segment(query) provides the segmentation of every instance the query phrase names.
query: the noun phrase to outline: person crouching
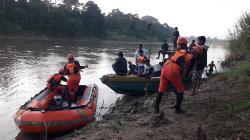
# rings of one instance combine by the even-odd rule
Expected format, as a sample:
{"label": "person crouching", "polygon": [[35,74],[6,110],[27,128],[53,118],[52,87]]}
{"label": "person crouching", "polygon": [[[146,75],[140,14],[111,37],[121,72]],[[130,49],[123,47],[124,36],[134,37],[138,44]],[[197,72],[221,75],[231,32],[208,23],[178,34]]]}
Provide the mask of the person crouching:
{"label": "person crouching", "polygon": [[62,69],[60,69],[58,73],[50,76],[48,80],[47,81],[47,88],[51,90],[54,90],[55,94],[59,94],[63,93],[62,91],[64,88],[65,87],[60,84],[61,82],[62,81],[67,82],[67,80],[64,76],[64,70]]}

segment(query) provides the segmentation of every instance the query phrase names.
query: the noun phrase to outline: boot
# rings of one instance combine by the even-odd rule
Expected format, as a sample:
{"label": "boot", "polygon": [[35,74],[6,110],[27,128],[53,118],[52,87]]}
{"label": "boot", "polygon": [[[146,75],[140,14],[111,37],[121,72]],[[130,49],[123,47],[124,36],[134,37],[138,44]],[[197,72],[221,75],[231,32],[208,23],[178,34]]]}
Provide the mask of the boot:
{"label": "boot", "polygon": [[154,109],[155,113],[159,113],[160,112],[159,105],[160,107],[160,103],[162,99],[163,93],[157,93],[156,101],[155,104],[155,108]]}
{"label": "boot", "polygon": [[185,113],[185,111],[181,109],[181,106],[183,98],[183,93],[177,93],[176,98],[175,112],[177,114],[181,114]]}

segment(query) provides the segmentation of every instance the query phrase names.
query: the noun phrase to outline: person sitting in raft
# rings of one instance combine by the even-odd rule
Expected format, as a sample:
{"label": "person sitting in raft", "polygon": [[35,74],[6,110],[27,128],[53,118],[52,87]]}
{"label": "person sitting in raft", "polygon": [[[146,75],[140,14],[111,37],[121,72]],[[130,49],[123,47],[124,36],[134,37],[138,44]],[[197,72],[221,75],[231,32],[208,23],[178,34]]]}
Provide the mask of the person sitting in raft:
{"label": "person sitting in raft", "polygon": [[137,66],[130,61],[128,61],[129,67],[129,74],[135,74],[136,76],[137,72]]}
{"label": "person sitting in raft", "polygon": [[53,91],[57,94],[59,94],[63,93],[62,91],[64,88],[65,87],[60,84],[61,82],[62,81],[67,82],[67,80],[64,76],[64,70],[62,69],[60,69],[59,72],[53,75],[49,76],[48,80],[47,81],[47,88],[51,90],[55,90]]}
{"label": "person sitting in raft", "polygon": [[209,68],[209,74],[212,74],[213,73],[213,69],[214,67],[216,71],[217,70],[216,65],[215,66],[214,61],[210,61],[212,62],[206,66],[206,70],[208,66]]}
{"label": "person sitting in raft", "polygon": [[149,57],[149,52],[145,47],[144,49],[143,44],[139,44],[139,46],[135,53],[134,52],[135,58],[135,62],[137,62],[137,61],[140,56],[139,51],[141,51],[142,49],[143,54],[147,57]]}
{"label": "person sitting in raft", "polygon": [[88,65],[84,66],[80,66],[80,65],[79,61],[74,60],[74,56],[71,54],[69,54],[68,57],[68,63],[65,65],[64,70],[66,75],[67,73],[68,77],[67,85],[68,91],[68,96],[69,106],[71,103],[69,102],[74,101],[75,101],[76,97],[76,94],[78,90],[81,77],[80,74],[80,70],[86,68],[88,68]]}
{"label": "person sitting in raft", "polygon": [[116,74],[122,76],[126,75],[128,73],[127,68],[127,61],[123,56],[123,52],[120,52],[116,55],[118,55],[118,58],[115,59],[115,62],[112,66],[113,69]]}
{"label": "person sitting in raft", "polygon": [[160,57],[160,53],[161,55],[162,53],[163,57],[164,60],[165,56],[167,53],[169,46],[167,43],[167,40],[164,40],[164,42],[161,46],[161,50],[159,50],[157,59],[161,58]]}
{"label": "person sitting in raft", "polygon": [[139,51],[139,56],[137,60],[137,76],[143,76],[144,71],[145,67],[144,65],[146,60],[147,60],[147,57],[144,55],[142,50]]}

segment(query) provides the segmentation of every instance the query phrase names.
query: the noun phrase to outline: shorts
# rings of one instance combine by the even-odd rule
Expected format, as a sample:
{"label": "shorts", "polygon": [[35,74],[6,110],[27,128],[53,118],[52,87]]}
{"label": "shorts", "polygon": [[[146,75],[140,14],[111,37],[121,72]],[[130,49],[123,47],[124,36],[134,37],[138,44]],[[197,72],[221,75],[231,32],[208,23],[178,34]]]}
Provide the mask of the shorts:
{"label": "shorts", "polygon": [[202,79],[202,75],[204,71],[205,70],[194,70],[192,77],[192,80],[201,80]]}

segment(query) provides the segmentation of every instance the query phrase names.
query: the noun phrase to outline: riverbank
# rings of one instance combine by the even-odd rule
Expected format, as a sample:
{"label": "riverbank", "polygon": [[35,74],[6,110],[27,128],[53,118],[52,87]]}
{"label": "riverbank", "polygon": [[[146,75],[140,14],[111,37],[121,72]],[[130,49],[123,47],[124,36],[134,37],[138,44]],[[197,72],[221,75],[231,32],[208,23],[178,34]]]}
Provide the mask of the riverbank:
{"label": "riverbank", "polygon": [[162,115],[155,122],[155,116],[153,116],[153,105],[155,97],[155,94],[142,97],[124,97],[122,100],[118,101],[116,106],[112,108],[110,114],[105,115],[102,121],[95,122],[81,129],[67,135],[63,136],[57,139],[73,140],[80,139],[148,139],[191,140],[197,139],[197,135],[205,136],[209,139],[235,139],[239,138],[242,140],[250,138],[250,87],[250,63],[246,61],[235,64],[230,70],[220,74],[217,74],[203,82],[198,96],[187,96],[192,92],[188,89],[185,93],[185,100],[183,104],[183,109],[187,111],[185,114],[175,114],[173,109],[168,108],[175,103],[175,97],[173,93],[165,94],[161,105]]}

